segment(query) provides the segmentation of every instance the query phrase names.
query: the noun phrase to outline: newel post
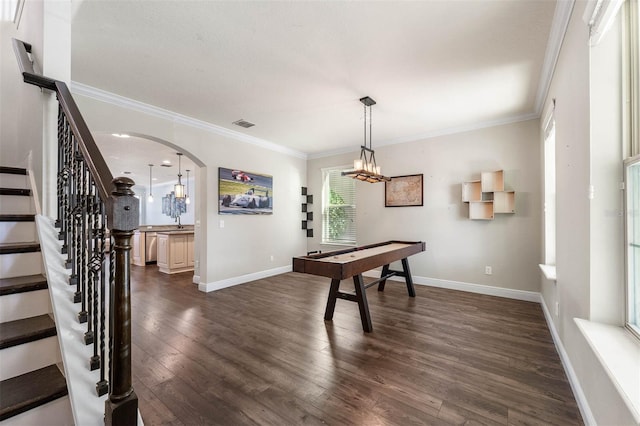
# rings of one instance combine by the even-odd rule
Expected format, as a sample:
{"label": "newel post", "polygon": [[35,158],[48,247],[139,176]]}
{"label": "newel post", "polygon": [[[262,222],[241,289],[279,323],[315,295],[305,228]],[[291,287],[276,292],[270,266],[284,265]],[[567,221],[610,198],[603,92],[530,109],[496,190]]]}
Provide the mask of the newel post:
{"label": "newel post", "polygon": [[133,231],[139,227],[139,202],[131,188],[134,184],[134,180],[124,177],[118,177],[113,180],[116,189],[112,192],[112,201],[108,215],[110,219],[109,225],[114,244],[114,249],[111,254],[115,256],[115,271],[111,286],[110,322],[112,329],[110,380],[109,398],[105,402],[105,425],[137,425],[137,418],[138,400],[132,386],[131,348],[130,256]]}

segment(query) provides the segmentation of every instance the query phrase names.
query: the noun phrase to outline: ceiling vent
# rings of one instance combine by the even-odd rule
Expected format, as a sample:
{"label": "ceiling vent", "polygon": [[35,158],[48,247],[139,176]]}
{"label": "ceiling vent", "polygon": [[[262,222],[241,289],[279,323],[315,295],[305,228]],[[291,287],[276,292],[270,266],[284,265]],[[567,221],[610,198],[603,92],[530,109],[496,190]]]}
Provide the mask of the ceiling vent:
{"label": "ceiling vent", "polygon": [[162,167],[166,167],[169,168],[173,166],[170,164],[163,164],[165,163],[159,165]]}
{"label": "ceiling vent", "polygon": [[255,126],[255,124],[247,121],[243,119],[239,119],[241,120],[233,121],[235,122],[231,123],[244,128],[249,128]]}

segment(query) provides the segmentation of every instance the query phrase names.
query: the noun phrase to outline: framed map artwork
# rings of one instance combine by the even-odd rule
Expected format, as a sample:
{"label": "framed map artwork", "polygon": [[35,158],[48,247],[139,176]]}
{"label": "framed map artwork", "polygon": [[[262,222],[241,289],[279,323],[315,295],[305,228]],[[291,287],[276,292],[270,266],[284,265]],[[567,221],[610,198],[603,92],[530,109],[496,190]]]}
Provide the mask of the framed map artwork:
{"label": "framed map artwork", "polygon": [[385,182],[385,207],[398,207],[423,206],[423,174],[412,175],[391,177],[391,180]]}

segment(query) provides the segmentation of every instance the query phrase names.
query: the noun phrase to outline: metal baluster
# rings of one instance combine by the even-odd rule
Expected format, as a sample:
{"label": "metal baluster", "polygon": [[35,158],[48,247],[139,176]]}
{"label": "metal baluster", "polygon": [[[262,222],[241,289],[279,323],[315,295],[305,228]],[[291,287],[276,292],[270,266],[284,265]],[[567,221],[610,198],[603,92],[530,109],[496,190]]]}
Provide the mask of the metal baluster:
{"label": "metal baluster", "polygon": [[110,252],[107,260],[106,251],[106,211],[104,202],[97,195],[95,199],[99,200],[100,224],[101,233],[100,240],[101,262],[100,285],[100,333],[99,337],[100,343],[100,353],[99,357],[100,367],[100,379],[96,386],[97,395],[101,396],[109,392],[109,384],[106,379],[107,375],[105,352],[106,338],[105,334],[106,306],[107,262],[109,262],[109,276],[111,276],[113,271],[110,269],[113,267],[111,261],[112,257]]}
{"label": "metal baluster", "polygon": [[84,242],[87,261],[87,293],[84,299],[87,301],[87,330],[84,337],[85,344],[88,345],[94,343],[94,312],[93,305],[95,297],[95,290],[93,285],[95,277],[94,243],[95,239],[94,232],[94,215],[93,204],[91,194],[91,189],[93,184],[91,176],[87,167],[85,167],[85,181],[83,194],[84,212],[83,216],[85,221],[85,240]]}
{"label": "metal baluster", "polygon": [[100,274],[103,268],[103,260],[104,258],[101,243],[103,238],[100,226],[100,202],[93,178],[90,176],[91,188],[90,201],[91,222],[92,248],[91,267],[93,284],[92,299],[93,303],[92,312],[92,322],[93,326],[92,331],[93,355],[90,360],[90,370],[97,370],[100,366],[100,356],[98,355],[99,321],[99,301],[100,295],[99,290],[100,278]]}
{"label": "metal baluster", "polygon": [[84,188],[86,176],[86,165],[80,152],[76,151],[75,156],[78,169],[78,194],[76,198],[78,202],[75,212],[78,226],[78,255],[80,286],[80,293],[81,310],[78,315],[79,323],[86,323],[88,316],[87,311],[87,304],[88,294],[87,290],[88,272],[87,252],[86,217],[86,207],[85,192]]}
{"label": "metal baluster", "polygon": [[[71,162],[73,170],[71,174],[73,182],[72,187],[73,189],[71,198],[71,215],[73,223],[73,233],[72,237],[73,241],[73,259],[72,274],[75,278],[76,287],[76,291],[74,295],[74,303],[78,303],[82,302],[82,290],[83,278],[82,280],[81,257],[82,248],[80,225],[80,213],[78,212],[80,204],[79,194],[80,190],[80,168],[77,159],[78,146],[75,138],[73,138],[73,149],[71,155]],[[83,322],[82,312],[84,311],[84,305],[82,305],[81,310],[78,314],[78,321]]]}
{"label": "metal baluster", "polygon": [[[58,113],[58,127],[57,127],[58,143],[57,178],[57,198],[58,202],[57,211],[57,218],[54,226],[62,231],[63,223],[63,219],[64,211],[62,202],[63,196],[62,170],[64,169],[64,155],[63,157],[64,149],[64,115],[61,107],[59,104]],[[60,233],[58,238],[59,238],[64,234]],[[63,247],[63,255],[65,252]]]}

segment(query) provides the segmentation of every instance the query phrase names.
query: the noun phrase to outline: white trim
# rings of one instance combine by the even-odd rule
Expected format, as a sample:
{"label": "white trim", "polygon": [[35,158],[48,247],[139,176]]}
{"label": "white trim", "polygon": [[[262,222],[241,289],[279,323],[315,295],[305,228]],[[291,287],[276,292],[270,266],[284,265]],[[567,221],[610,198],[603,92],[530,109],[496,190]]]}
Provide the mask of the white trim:
{"label": "white trim", "polygon": [[[77,320],[76,316],[77,310],[73,302],[73,294],[75,287],[68,284],[68,279],[71,272],[64,267],[65,256],[60,253],[61,242],[57,238],[57,231],[53,225],[53,220],[39,214],[36,219],[38,233],[45,265],[48,284],[64,368],[64,373],[68,386],[69,397],[73,414],[74,423],[78,425],[99,425],[104,422],[104,404],[109,395],[96,396],[94,385],[99,379],[99,372],[90,370],[85,364],[92,355],[92,348],[83,343],[82,337],[86,329]],[[75,368],[71,366],[84,366],[81,368]]]}
{"label": "white trim", "polygon": [[624,0],[588,0],[583,17],[584,22],[588,25],[590,34],[590,45],[593,46],[597,45],[602,39],[613,23],[620,8],[624,3]]}
{"label": "white trim", "polygon": [[625,327],[599,323],[574,317],[574,321],[604,370],[608,377],[627,407],[634,420],[634,424],[640,424],[640,390],[638,386],[640,376],[628,373],[640,371],[640,345],[635,337]]}
{"label": "white trim", "polygon": [[558,0],[547,44],[544,61],[538,85],[538,91],[536,97],[535,110],[539,115],[541,112],[550,87],[555,68],[560,52],[574,6],[574,0]]}
{"label": "white trim", "polygon": [[[540,112],[526,114],[504,118],[496,120],[481,122],[464,126],[459,126],[400,138],[376,142],[378,147],[418,141],[437,137],[457,134],[487,128],[537,119],[540,117]],[[318,153],[308,154],[308,159],[315,159],[344,154],[352,152],[358,152],[360,149],[348,148],[342,148]]]}
{"label": "white trim", "polygon": [[556,267],[557,266],[553,265],[540,264],[538,265],[547,280],[555,281],[557,280],[556,271]]}
{"label": "white trim", "polygon": [[378,146],[393,145],[438,137],[443,136],[462,133],[482,129],[537,119],[541,116],[539,112],[538,112],[502,118],[500,119],[475,123],[470,125],[459,126],[405,137],[375,143]]}
{"label": "white trim", "polygon": [[298,158],[307,159],[307,155],[299,151],[287,148],[269,141],[248,135],[200,120],[193,118],[128,98],[80,83],[72,81],[71,86],[72,93],[131,110],[140,112],[166,120],[207,131],[222,136],[226,137]]}
{"label": "white trim", "polygon": [[545,302],[544,297],[540,296],[540,303],[549,329],[557,351],[559,355],[565,371],[584,422],[588,426],[596,426],[597,424],[595,419],[592,413],[586,397],[581,387],[568,355],[565,350],[550,313]]}
{"label": "white trim", "polygon": [[209,292],[214,291],[260,279],[282,274],[287,273],[292,271],[292,265],[287,265],[289,266],[280,267],[253,273],[225,279],[208,283],[198,283],[198,289],[203,292]]}
{"label": "white trim", "polygon": [[194,275],[192,279],[192,283],[196,284],[200,284],[200,276],[198,275]]}
{"label": "white trim", "polygon": [[[454,290],[463,291],[518,300],[540,303],[540,293],[536,292],[512,289],[464,282],[416,276],[412,276],[414,284],[423,285]],[[380,277],[381,270],[372,270],[364,273],[363,276],[376,277]],[[394,281],[404,281],[404,278],[396,276],[388,279]]]}

